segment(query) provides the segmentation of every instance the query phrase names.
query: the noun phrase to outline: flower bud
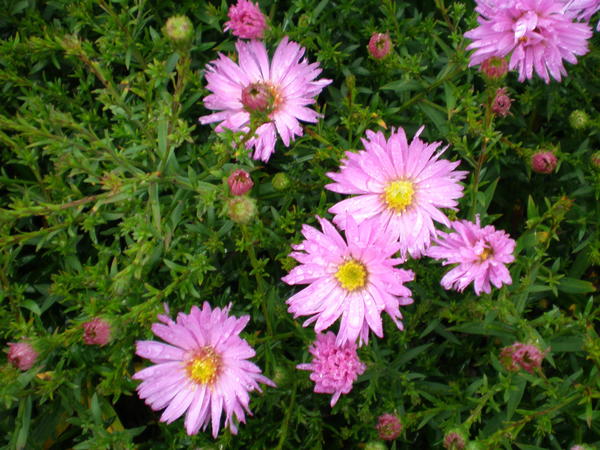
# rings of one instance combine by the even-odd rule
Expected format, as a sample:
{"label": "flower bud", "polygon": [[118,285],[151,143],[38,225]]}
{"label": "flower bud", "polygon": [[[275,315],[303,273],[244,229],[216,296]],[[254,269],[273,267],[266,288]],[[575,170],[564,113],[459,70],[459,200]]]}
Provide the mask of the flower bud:
{"label": "flower bud", "polygon": [[518,371],[522,369],[533,375],[535,370],[541,368],[541,364],[547,352],[542,352],[537,346],[524,344],[520,342],[516,342],[512,345],[502,349],[499,358],[503,367],[509,371]]}
{"label": "flower bud", "polygon": [[387,450],[387,447],[385,443],[380,441],[371,441],[364,444],[364,450]]}
{"label": "flower bud", "polygon": [[399,419],[396,415],[390,414],[383,414],[378,418],[378,422],[376,428],[381,439],[389,441],[394,440],[399,437],[402,429],[402,425]]}
{"label": "flower bud", "polygon": [[228,16],[230,20],[225,23],[224,31],[230,30],[234,36],[244,39],[262,39],[267,26],[265,16],[261,11],[258,3],[254,4],[248,0],[238,0],[237,4],[229,6]]}
{"label": "flower bud", "polygon": [[558,161],[556,157],[553,152],[549,151],[539,151],[532,155],[531,160],[531,167],[534,172],[542,174],[551,174],[555,170]]}
{"label": "flower bud", "polygon": [[83,324],[84,333],[83,340],[86,345],[93,345],[104,346],[110,341],[111,333],[111,328],[109,323],[105,320],[99,317],[95,317],[95,318]]}
{"label": "flower bud", "polygon": [[600,169],[600,151],[596,151],[598,152],[594,152],[590,157],[590,161],[592,165],[595,169]]}
{"label": "flower bud", "polygon": [[281,191],[286,189],[288,188],[290,184],[290,180],[286,174],[282,172],[279,172],[273,177],[271,182],[274,189]]}
{"label": "flower bud", "polygon": [[486,60],[481,64],[480,69],[486,77],[492,80],[496,80],[503,77],[507,74],[508,70],[508,63],[505,58],[491,57]]}
{"label": "flower bud", "polygon": [[456,429],[450,431],[444,436],[443,445],[446,450],[464,450],[466,443],[466,438],[464,434],[461,430]]}
{"label": "flower bud", "polygon": [[164,28],[164,32],[171,41],[176,44],[185,43],[191,40],[194,34],[194,31],[192,23],[188,17],[184,15],[173,16],[168,19]]}
{"label": "flower bud", "polygon": [[9,362],[15,367],[23,371],[29,370],[35,363],[38,357],[37,351],[28,342],[23,341],[16,343],[8,343],[9,350],[7,357]]}
{"label": "flower bud", "polygon": [[505,88],[499,88],[496,92],[493,102],[492,106],[492,110],[497,116],[504,117],[508,114],[511,106],[512,100],[508,95]]}
{"label": "flower bud", "polygon": [[254,199],[247,196],[237,196],[230,199],[227,203],[227,214],[231,220],[239,224],[246,224],[250,222],[252,218],[256,215],[257,211],[256,201]]}
{"label": "flower bud", "polygon": [[581,110],[573,110],[569,117],[569,122],[572,128],[576,130],[582,130],[589,126],[589,117],[587,113]]}
{"label": "flower bud", "polygon": [[235,196],[242,195],[246,193],[252,188],[254,184],[248,172],[242,169],[237,169],[229,175],[227,182],[229,186],[231,194]]}
{"label": "flower bud", "polygon": [[371,56],[375,59],[380,60],[386,57],[390,53],[391,47],[391,40],[389,34],[385,33],[374,33],[371,37],[368,44],[368,50]]}

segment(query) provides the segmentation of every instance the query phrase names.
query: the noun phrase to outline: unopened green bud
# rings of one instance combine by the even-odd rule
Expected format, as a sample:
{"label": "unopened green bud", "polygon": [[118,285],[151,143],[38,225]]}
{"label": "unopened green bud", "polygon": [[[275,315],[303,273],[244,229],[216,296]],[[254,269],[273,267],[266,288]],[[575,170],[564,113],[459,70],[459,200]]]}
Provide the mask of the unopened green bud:
{"label": "unopened green bud", "polygon": [[194,32],[192,23],[188,17],[184,15],[179,16],[173,16],[168,19],[164,28],[164,32],[171,41],[178,44],[180,43],[184,43],[192,39]]}
{"label": "unopened green bud", "polygon": [[275,175],[272,180],[272,184],[275,190],[284,190],[288,188],[290,184],[290,179],[285,173],[281,172]]}
{"label": "unopened green bud", "polygon": [[589,124],[589,117],[587,113],[581,110],[574,110],[569,117],[569,122],[572,128],[576,130],[582,130],[586,128]]}
{"label": "unopened green bud", "polygon": [[381,441],[370,441],[364,445],[364,450],[387,450],[387,447],[385,443]]}
{"label": "unopened green bud", "polygon": [[465,450],[484,450],[485,448],[480,442],[476,441],[472,441],[468,442],[465,448]]}
{"label": "unopened green bud", "polygon": [[256,200],[247,196],[237,196],[227,201],[227,214],[232,221],[241,224],[248,224],[256,215],[257,211]]}

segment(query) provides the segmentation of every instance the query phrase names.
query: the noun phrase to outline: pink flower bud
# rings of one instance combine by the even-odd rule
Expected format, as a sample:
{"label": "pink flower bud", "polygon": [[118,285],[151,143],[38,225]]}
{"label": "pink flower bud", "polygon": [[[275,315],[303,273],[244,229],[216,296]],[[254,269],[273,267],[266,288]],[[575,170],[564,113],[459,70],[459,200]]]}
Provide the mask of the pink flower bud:
{"label": "pink flower bud", "polygon": [[242,90],[241,99],[242,104],[248,112],[261,111],[267,111],[272,108],[274,98],[268,86],[263,83],[257,82],[258,83],[253,83],[247,86]]}
{"label": "pink flower bud", "polygon": [[374,33],[371,37],[368,44],[368,50],[371,56],[376,59],[380,60],[386,57],[390,53],[391,47],[391,41],[390,36],[386,33]]}
{"label": "pink flower bud", "polygon": [[555,170],[558,161],[556,157],[553,152],[549,151],[539,151],[532,155],[531,162],[531,167],[533,171],[542,174],[551,174]]}
{"label": "pink flower bud", "polygon": [[110,324],[102,318],[97,317],[83,324],[84,334],[83,339],[85,344],[90,345],[96,345],[103,346],[107,344],[110,340],[111,335],[111,331]]}
{"label": "pink flower bud", "polygon": [[505,58],[491,57],[486,60],[481,64],[480,69],[484,74],[487,78],[494,80],[502,78],[507,74],[508,70],[508,63]]}
{"label": "pink flower bud", "polygon": [[381,439],[390,441],[395,439],[399,437],[402,429],[402,425],[398,417],[392,414],[382,414],[378,419],[378,423],[376,428]]}
{"label": "pink flower bud", "polygon": [[493,101],[492,107],[492,111],[498,116],[505,117],[509,112],[511,105],[512,100],[511,100],[506,91],[506,88],[499,88],[496,92],[495,97]]}
{"label": "pink flower bud", "polygon": [[228,12],[229,21],[225,23],[225,31],[230,30],[234,36],[245,39],[262,39],[267,26],[265,17],[261,11],[258,3],[254,4],[248,0],[238,0],[237,5],[231,5]]}
{"label": "pink flower bud", "polygon": [[533,345],[527,345],[520,342],[515,342],[513,345],[502,348],[500,355],[500,362],[508,371],[518,371],[522,369],[533,375],[535,370],[541,367],[541,364],[547,352],[543,352],[537,347]]}
{"label": "pink flower bud", "polygon": [[38,354],[32,346],[27,342],[22,341],[17,343],[8,343],[9,348],[8,355],[8,361],[15,367],[23,371],[30,369],[36,362]]}
{"label": "pink flower bud", "polygon": [[253,186],[254,184],[248,172],[242,169],[238,169],[233,172],[229,176],[227,181],[232,195],[237,196],[242,195],[249,191]]}
{"label": "pink flower bud", "polygon": [[460,432],[454,431],[450,431],[445,435],[443,443],[444,448],[448,450],[463,450],[465,447],[465,437]]}

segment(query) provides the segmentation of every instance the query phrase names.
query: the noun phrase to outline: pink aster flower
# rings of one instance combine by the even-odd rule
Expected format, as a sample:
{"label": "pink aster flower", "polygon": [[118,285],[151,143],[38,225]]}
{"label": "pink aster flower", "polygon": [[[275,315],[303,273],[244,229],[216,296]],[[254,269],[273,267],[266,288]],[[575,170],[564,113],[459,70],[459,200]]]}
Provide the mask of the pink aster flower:
{"label": "pink aster flower", "polygon": [[314,330],[318,333],[328,328],[341,316],[341,321],[337,339],[337,346],[360,339],[360,344],[368,342],[369,328],[379,337],[383,336],[381,314],[384,310],[392,319],[398,328],[402,329],[400,305],[412,304],[411,291],[402,284],[415,278],[413,271],[394,268],[403,261],[392,257],[401,248],[398,243],[389,240],[388,235],[379,226],[377,222],[366,221],[359,225],[349,216],[346,231],[346,242],[330,222],[317,216],[323,232],[307,225],[303,225],[302,232],[306,239],[300,244],[291,246],[296,250],[289,255],[301,263],[281,279],[288,284],[311,284],[287,300],[288,311],[295,316],[312,316],[303,323],[305,327],[316,321]]}
{"label": "pink aster flower", "polygon": [[29,370],[35,363],[38,357],[38,353],[31,344],[25,341],[22,341],[17,343],[8,343],[9,350],[7,357],[9,362],[15,367],[23,371]]}
{"label": "pink aster flower", "polygon": [[212,434],[215,439],[219,433],[221,414],[225,413],[224,425],[229,427],[233,434],[237,433],[236,421],[245,422],[244,410],[249,413],[249,391],[260,390],[258,382],[273,386],[273,382],[261,374],[261,370],[247,359],[255,356],[255,351],[239,335],[250,319],[248,315],[238,318],[229,315],[230,305],[222,309],[212,308],[206,301],[201,309],[193,305],[190,314],[179,313],[175,322],[165,315],[157,316],[162,323],[153,323],[152,332],[168,343],[153,341],[137,341],[136,354],[156,364],[136,373],[132,378],[143,381],[137,388],[138,394],[154,411],[166,408],[161,417],[161,421],[171,423],[185,413],[185,428],[189,435],[196,434],[200,428],[205,429],[212,421]]}
{"label": "pink aster flower", "polygon": [[267,161],[274,151],[277,133],[280,136],[285,146],[304,133],[298,120],[314,123],[322,116],[306,106],[315,103],[315,97],[332,81],[328,79],[314,80],[321,72],[318,63],[309,64],[303,57],[305,49],[285,36],[278,46],[270,63],[264,43],[255,40],[248,42],[240,41],[236,43],[239,65],[221,53],[218,59],[208,64],[206,68],[207,89],[213,92],[204,98],[205,107],[219,112],[200,117],[201,124],[220,122],[215,129],[219,133],[227,129],[237,132],[250,132],[250,115],[258,112],[263,123],[255,130],[255,135],[246,141],[246,149],[254,148],[253,158]]}
{"label": "pink aster flower", "polygon": [[95,345],[104,346],[109,342],[111,334],[111,328],[109,323],[101,318],[97,317],[83,324],[84,333],[83,338],[85,344],[90,345]]}
{"label": "pink aster flower", "polygon": [[[591,18],[596,12],[600,11],[600,0],[561,0],[564,5],[563,11],[565,15],[587,22],[589,22]],[[595,30],[600,31],[600,20]]]}
{"label": "pink aster flower", "polygon": [[466,49],[475,50],[471,57],[469,66],[477,65],[491,57],[504,57],[510,54],[509,70],[517,68],[519,72],[519,81],[532,78],[533,70],[548,84],[550,80],[550,76],[559,81],[566,73],[562,59],[573,64],[577,63],[576,55],[582,55],[588,52],[587,40],[591,37],[592,31],[587,24],[573,22],[572,18],[562,13],[563,3],[559,0],[477,0],[478,27],[465,33],[465,36],[473,41]]}
{"label": "pink aster flower", "polygon": [[427,250],[427,255],[432,258],[444,260],[443,265],[454,264],[459,264],[445,274],[441,281],[441,285],[447,290],[452,289],[462,292],[473,281],[476,295],[480,295],[482,291],[487,293],[491,291],[490,283],[499,288],[504,284],[511,284],[512,280],[506,265],[514,261],[513,253],[515,246],[515,242],[508,234],[489,225],[481,228],[478,216],[475,223],[464,220],[452,222],[451,226],[455,232],[449,233],[441,233],[434,244]]}
{"label": "pink aster flower", "polygon": [[358,194],[334,205],[328,212],[335,214],[334,223],[343,229],[349,215],[359,222],[374,217],[392,238],[400,241],[403,258],[407,253],[418,258],[430,244],[431,236],[435,236],[434,220],[449,226],[449,220],[438,208],[457,208],[457,199],[463,196],[463,188],[458,182],[466,176],[467,172],[454,170],[460,163],[439,159],[444,150],[435,153],[441,142],[430,144],[418,139],[424,127],[420,127],[409,146],[404,130],[400,128],[386,140],[382,132],[367,131],[363,143],[365,150],[357,153],[347,152],[339,173],[326,173],[335,182],[324,186],[329,190],[344,194]]}
{"label": "pink aster flower", "polygon": [[347,342],[341,346],[336,345],[336,336],[332,331],[325,334],[318,334],[309,351],[313,356],[312,362],[308,364],[300,364],[295,367],[299,369],[312,371],[310,378],[315,384],[314,392],[318,393],[333,394],[330,404],[332,408],[338,400],[341,394],[346,394],[350,392],[354,381],[365,371],[366,367],[360,360],[357,354],[357,348],[355,343]]}
{"label": "pink aster flower", "polygon": [[533,374],[536,369],[540,368],[543,360],[548,351],[542,352],[536,345],[528,345],[520,342],[516,342],[512,345],[502,349],[499,357],[500,361],[505,368],[510,371],[517,371],[521,368],[531,374]]}
{"label": "pink aster flower", "polygon": [[265,16],[261,11],[258,3],[254,4],[248,0],[238,0],[237,4],[229,6],[228,16],[230,20],[225,23],[224,31],[230,30],[234,36],[245,39],[263,39],[264,32],[267,27]]}

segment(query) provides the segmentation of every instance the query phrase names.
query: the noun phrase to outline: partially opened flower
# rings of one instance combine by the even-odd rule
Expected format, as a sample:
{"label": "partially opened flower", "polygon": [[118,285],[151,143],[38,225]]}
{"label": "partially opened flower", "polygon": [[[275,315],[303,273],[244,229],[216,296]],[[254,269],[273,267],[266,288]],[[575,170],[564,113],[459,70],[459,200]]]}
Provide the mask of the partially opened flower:
{"label": "partially opened flower", "polygon": [[463,187],[459,182],[468,172],[454,170],[460,163],[439,159],[444,150],[436,152],[441,142],[430,144],[418,139],[424,127],[420,127],[410,145],[402,128],[392,132],[388,141],[382,132],[367,131],[363,144],[366,150],[357,152],[346,152],[346,158],[342,160],[340,173],[326,173],[335,182],[324,186],[329,190],[344,194],[356,194],[356,196],[341,201],[328,210],[335,215],[334,223],[343,229],[350,215],[359,223],[366,219],[376,218],[380,226],[394,239],[399,240],[402,256],[408,254],[418,258],[430,244],[431,237],[436,234],[434,221],[449,225],[449,220],[439,208],[457,208],[457,199],[463,196]]}
{"label": "partially opened flower", "polygon": [[443,276],[440,284],[446,289],[454,289],[461,292],[473,281],[476,295],[480,295],[482,291],[488,293],[492,292],[490,283],[499,288],[504,284],[511,284],[512,280],[506,265],[514,261],[514,255],[515,241],[508,236],[508,234],[489,225],[481,228],[478,216],[475,223],[464,220],[452,222],[453,233],[440,233],[434,244],[427,250],[427,256],[437,259],[443,260],[443,265],[452,264],[458,264]]}
{"label": "partially opened flower", "polygon": [[221,415],[225,413],[224,426],[228,426],[233,434],[237,433],[237,421],[245,422],[245,411],[250,414],[249,405],[249,392],[260,389],[258,382],[273,386],[273,382],[261,374],[261,370],[247,359],[255,356],[255,351],[239,335],[250,319],[248,315],[238,318],[229,315],[230,304],[227,308],[212,308],[206,301],[201,309],[193,305],[190,314],[179,313],[175,322],[165,315],[159,315],[160,323],[152,324],[153,333],[168,343],[153,341],[137,341],[136,352],[139,356],[149,359],[155,364],[136,373],[132,378],[143,381],[137,388],[138,394],[154,411],[166,408],[161,417],[161,421],[171,423],[185,413],[185,428],[189,435],[196,434],[200,428],[205,429],[212,421],[212,435],[216,438],[220,427]]}
{"label": "partially opened flower", "polygon": [[547,351],[543,352],[535,345],[520,343],[522,342],[516,342],[512,345],[502,349],[499,358],[502,365],[509,371],[517,371],[522,369],[533,375],[535,370],[540,368]]}
{"label": "partially opened flower", "polygon": [[315,331],[318,333],[328,328],[341,316],[341,321],[336,345],[343,345],[347,342],[355,342],[358,338],[360,344],[368,342],[369,328],[379,337],[383,337],[382,312],[388,313],[398,328],[402,329],[400,306],[412,303],[411,291],[402,284],[414,279],[413,271],[394,268],[403,261],[392,257],[401,248],[398,243],[390,240],[387,233],[379,227],[378,222],[366,221],[359,225],[349,216],[346,231],[346,242],[331,223],[325,219],[317,217],[324,232],[307,225],[303,225],[302,232],[306,239],[300,244],[291,246],[296,250],[289,255],[301,263],[281,279],[288,284],[311,284],[287,300],[288,311],[295,316],[313,316],[304,322],[305,327],[315,322]]}
{"label": "partially opened flower", "polygon": [[375,59],[379,60],[384,58],[390,53],[391,47],[391,40],[389,34],[385,33],[374,33],[371,37],[368,44],[368,50],[370,55]]}
{"label": "partially opened flower", "polygon": [[9,362],[15,367],[23,371],[29,370],[35,363],[39,355],[38,353],[29,342],[23,341],[16,343],[8,343],[9,350],[7,357]]}
{"label": "partially opened flower", "polygon": [[402,430],[402,424],[397,416],[393,414],[386,413],[382,415],[378,418],[378,422],[376,428],[378,432],[379,437],[384,440],[391,441],[396,439],[399,437]]}
{"label": "partially opened flower", "polygon": [[227,129],[237,132],[250,133],[251,114],[259,120],[258,126],[253,136],[246,141],[246,149],[254,148],[253,158],[268,161],[275,148],[278,133],[286,147],[297,137],[304,133],[299,121],[314,123],[322,116],[307,106],[315,103],[315,97],[332,81],[328,79],[315,80],[321,72],[318,63],[309,64],[303,57],[305,49],[285,36],[278,46],[270,63],[265,44],[259,41],[237,42],[238,64],[221,53],[218,59],[208,64],[206,68],[207,89],[212,93],[204,98],[205,107],[219,112],[200,117],[201,124],[220,122],[214,130],[221,132]]}
{"label": "partially opened flower", "polygon": [[578,56],[588,52],[588,40],[593,33],[587,24],[573,22],[572,17],[563,14],[564,3],[559,0],[477,0],[478,27],[465,33],[465,36],[473,41],[466,49],[475,51],[471,56],[469,66],[481,64],[490,57],[503,57],[510,55],[509,70],[519,69],[519,81],[532,78],[534,70],[548,84],[551,77],[559,81],[566,73],[562,60],[575,64]]}
{"label": "partially opened flower", "polygon": [[255,4],[248,0],[238,0],[237,4],[230,6],[228,12],[229,21],[225,23],[225,31],[230,30],[234,36],[245,39],[262,39],[267,26],[265,17],[257,3]]}
{"label": "partially opened flower", "polygon": [[99,317],[96,317],[91,320],[83,324],[84,333],[83,338],[85,345],[93,345],[104,346],[110,341],[111,333],[111,328],[109,323],[105,320]]}
{"label": "partially opened flower", "polygon": [[332,331],[325,334],[319,334],[309,350],[313,357],[312,363],[296,365],[298,369],[312,371],[310,379],[315,382],[314,392],[318,393],[333,394],[330,405],[334,407],[341,394],[346,394],[350,392],[354,381],[365,371],[366,367],[360,360],[357,354],[357,348],[355,343],[347,342],[341,346],[336,346],[336,337]]}

